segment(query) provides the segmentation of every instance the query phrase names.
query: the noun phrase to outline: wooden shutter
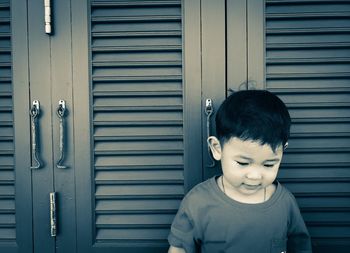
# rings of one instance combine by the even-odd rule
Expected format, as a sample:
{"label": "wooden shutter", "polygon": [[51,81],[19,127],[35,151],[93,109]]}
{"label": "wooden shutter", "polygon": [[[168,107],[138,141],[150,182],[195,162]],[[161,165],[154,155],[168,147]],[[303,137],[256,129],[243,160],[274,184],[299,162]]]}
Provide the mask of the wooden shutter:
{"label": "wooden shutter", "polygon": [[181,1],[91,1],[91,73],[92,85],[91,89],[93,109],[92,113],[94,182],[95,210],[95,238],[96,246],[108,243],[133,247],[140,246],[145,251],[147,246],[167,247],[167,237],[172,220],[184,193],[183,162],[182,50],[181,26]]}
{"label": "wooden shutter", "polygon": [[315,252],[343,252],[348,251],[350,244],[350,98],[350,35],[350,1],[292,1],[266,0],[266,81],[267,89],[276,93],[286,102],[291,114],[293,122],[291,133],[290,146],[287,150],[280,174],[280,181],[295,193],[302,212],[312,237]]}
{"label": "wooden shutter", "polygon": [[14,154],[13,113],[13,102],[11,66],[11,39],[10,16],[10,1],[0,1],[0,243],[15,242],[16,238],[15,207],[15,199]]}

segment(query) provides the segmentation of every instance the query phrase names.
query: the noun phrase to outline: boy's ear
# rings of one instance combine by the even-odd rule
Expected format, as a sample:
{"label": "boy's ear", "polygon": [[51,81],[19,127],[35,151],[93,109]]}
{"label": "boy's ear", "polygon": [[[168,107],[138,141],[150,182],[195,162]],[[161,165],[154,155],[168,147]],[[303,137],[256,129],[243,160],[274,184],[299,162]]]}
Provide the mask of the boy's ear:
{"label": "boy's ear", "polygon": [[207,140],[208,144],[209,147],[215,160],[219,161],[221,159],[222,151],[221,147],[220,142],[215,136],[209,136]]}

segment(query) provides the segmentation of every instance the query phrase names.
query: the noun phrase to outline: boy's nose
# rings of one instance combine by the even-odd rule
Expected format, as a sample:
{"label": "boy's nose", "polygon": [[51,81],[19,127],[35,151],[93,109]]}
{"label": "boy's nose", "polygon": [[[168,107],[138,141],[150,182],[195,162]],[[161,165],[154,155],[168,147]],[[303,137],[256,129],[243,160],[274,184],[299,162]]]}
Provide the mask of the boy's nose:
{"label": "boy's nose", "polygon": [[255,170],[248,172],[246,175],[247,178],[249,179],[256,180],[260,180],[262,177],[261,173],[258,171]]}

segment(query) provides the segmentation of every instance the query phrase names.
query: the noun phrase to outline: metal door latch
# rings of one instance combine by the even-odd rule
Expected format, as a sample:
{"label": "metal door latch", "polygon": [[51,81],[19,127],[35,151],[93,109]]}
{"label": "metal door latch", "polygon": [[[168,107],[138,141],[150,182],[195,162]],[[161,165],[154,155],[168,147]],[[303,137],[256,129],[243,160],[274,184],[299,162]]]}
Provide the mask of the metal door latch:
{"label": "metal door latch", "polygon": [[38,120],[40,113],[40,104],[39,100],[33,100],[31,110],[30,108],[31,123],[32,143],[32,152],[33,158],[36,164],[37,165],[33,165],[29,168],[34,169],[39,169],[43,164],[40,159],[39,156],[39,150],[38,145],[39,145],[38,141],[39,141],[38,131],[39,123],[38,125]]}
{"label": "metal door latch", "polygon": [[44,11],[45,29],[45,33],[50,35],[52,33],[51,20],[51,0],[44,0]]}
{"label": "metal door latch", "polygon": [[[214,111],[213,104],[213,103],[212,99],[208,98],[205,102],[205,113],[207,117],[206,121],[207,137],[208,139],[210,136],[210,119]],[[210,162],[211,163],[206,166],[208,167],[215,167],[215,160],[213,159],[211,151],[209,145],[208,146],[208,153]]]}
{"label": "metal door latch", "polygon": [[55,237],[57,234],[57,225],[56,208],[56,192],[51,192],[50,195],[50,225],[51,237]]}
{"label": "metal door latch", "polygon": [[65,132],[65,117],[67,112],[66,109],[66,104],[64,100],[59,100],[59,104],[57,110],[57,115],[59,119],[60,124],[59,127],[59,140],[60,156],[56,164],[57,168],[64,169],[68,167],[62,164],[64,160],[65,150],[65,137],[66,139]]}
{"label": "metal door latch", "polygon": [[207,115],[210,114],[212,114],[213,110],[213,108],[212,99],[206,99],[206,102],[205,111]]}

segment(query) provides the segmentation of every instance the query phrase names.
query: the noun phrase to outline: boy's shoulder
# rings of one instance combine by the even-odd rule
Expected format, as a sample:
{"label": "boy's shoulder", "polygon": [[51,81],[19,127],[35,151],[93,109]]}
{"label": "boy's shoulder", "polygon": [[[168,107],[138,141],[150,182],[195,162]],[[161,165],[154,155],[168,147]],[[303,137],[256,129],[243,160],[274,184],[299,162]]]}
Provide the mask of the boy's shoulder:
{"label": "boy's shoulder", "polygon": [[295,198],[292,192],[287,188],[279,182],[277,182],[278,186],[278,188],[279,186],[281,190],[285,197],[286,196],[287,196],[293,199]]}
{"label": "boy's shoulder", "polygon": [[193,199],[194,198],[197,200],[201,198],[207,198],[212,195],[215,189],[214,189],[216,182],[215,183],[216,177],[217,176],[210,178],[194,186],[186,195],[184,199],[188,201]]}
{"label": "boy's shoulder", "polygon": [[298,206],[296,199],[292,192],[287,188],[280,183],[278,181],[277,183],[279,190],[279,192],[277,200],[280,203],[282,203],[282,205],[287,205],[290,210],[291,206],[292,208],[293,209]]}

